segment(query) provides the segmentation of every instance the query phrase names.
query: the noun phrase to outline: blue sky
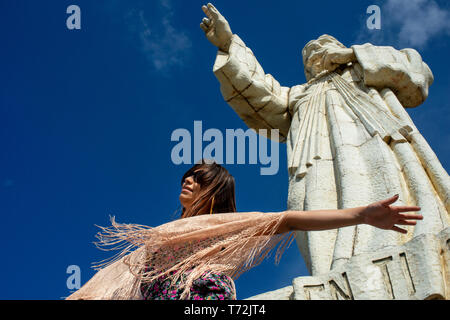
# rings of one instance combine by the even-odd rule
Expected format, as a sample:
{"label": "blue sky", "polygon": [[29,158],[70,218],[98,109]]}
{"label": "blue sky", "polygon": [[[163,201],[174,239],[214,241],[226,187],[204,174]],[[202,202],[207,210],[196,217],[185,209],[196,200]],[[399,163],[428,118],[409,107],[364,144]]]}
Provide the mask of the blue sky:
{"label": "blue sky", "polygon": [[[109,215],[116,216],[117,221],[155,226],[171,221],[179,205],[180,178],[190,165],[175,166],[171,160],[171,133],[179,127],[193,131],[194,121],[201,120],[204,129],[246,129],[245,125],[222,98],[218,83],[212,71],[216,50],[206,39],[199,25],[203,16],[201,1],[161,0],[150,1],[128,0],[61,0],[55,1],[9,0],[0,2],[0,28],[2,72],[0,78],[0,195],[2,262],[0,266],[0,299],[59,299],[70,294],[66,284],[68,265],[80,266],[82,285],[94,275],[91,263],[109,257],[112,253],[100,251],[92,244],[98,225],[109,225]],[[422,105],[408,112],[447,170],[450,166],[449,141],[449,57],[450,11],[448,1],[413,0],[363,1],[242,1],[218,0],[213,2],[230,22],[233,32],[239,35],[254,52],[266,72],[271,74],[285,87],[305,82],[300,51],[308,41],[326,33],[334,36],[347,46],[370,41],[374,44],[416,48],[433,71],[435,78],[428,100]],[[286,146],[280,145],[280,169],[276,176],[260,176],[260,165],[225,165],[235,178],[238,211],[282,211],[286,209],[287,191]],[[293,277],[309,275],[294,242],[277,267],[272,257],[237,280],[238,299],[290,285]],[[66,7],[76,3],[81,9],[81,30],[67,30],[66,25]],[[381,6],[382,30],[366,29],[367,7],[372,4]]]}

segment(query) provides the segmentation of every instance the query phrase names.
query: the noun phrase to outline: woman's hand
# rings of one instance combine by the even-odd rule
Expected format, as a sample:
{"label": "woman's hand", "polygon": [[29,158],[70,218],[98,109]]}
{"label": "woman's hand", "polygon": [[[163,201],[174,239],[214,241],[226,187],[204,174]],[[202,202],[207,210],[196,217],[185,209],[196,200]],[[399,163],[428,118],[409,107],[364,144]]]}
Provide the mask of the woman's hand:
{"label": "woman's hand", "polygon": [[203,19],[200,25],[206,36],[209,41],[214,45],[224,52],[228,52],[231,41],[232,33],[231,29],[228,22],[212,4],[209,2],[207,6],[202,6],[202,9],[208,18],[203,18]]}
{"label": "woman's hand", "polygon": [[405,234],[408,232],[406,230],[398,227],[395,225],[416,225],[416,220],[422,220],[424,216],[417,214],[405,214],[402,212],[421,211],[421,207],[409,206],[390,206],[398,200],[399,196],[397,195],[394,197],[371,204],[364,208],[361,214],[365,223],[381,229],[392,230]]}

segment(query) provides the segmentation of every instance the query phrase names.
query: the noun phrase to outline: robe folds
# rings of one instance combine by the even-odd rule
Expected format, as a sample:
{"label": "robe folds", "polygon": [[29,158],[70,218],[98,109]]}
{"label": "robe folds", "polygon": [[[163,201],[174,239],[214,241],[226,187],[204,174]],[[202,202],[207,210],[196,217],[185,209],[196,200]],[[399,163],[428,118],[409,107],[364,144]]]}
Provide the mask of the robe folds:
{"label": "robe folds", "polygon": [[382,47],[369,44],[351,46],[358,60],[342,66],[332,72],[323,72],[306,83],[290,87],[281,86],[271,74],[266,74],[251,50],[237,35],[233,35],[229,52],[218,51],[213,71],[219,81],[222,94],[225,100],[249,127],[270,137],[270,129],[279,129],[279,141],[286,143],[289,178],[288,210],[305,210],[338,209],[363,206],[399,194],[399,199],[395,205],[420,206],[424,219],[415,226],[407,227],[410,232],[406,235],[365,225],[353,226],[330,231],[296,232],[297,243],[311,274],[316,275],[325,273],[343,264],[355,255],[405,243],[412,237],[424,233],[436,233],[449,225],[450,193],[450,180],[447,173],[426,141],[417,129],[405,109],[422,104],[428,95],[428,89],[434,80],[431,70],[415,49],[397,50],[391,47]]}

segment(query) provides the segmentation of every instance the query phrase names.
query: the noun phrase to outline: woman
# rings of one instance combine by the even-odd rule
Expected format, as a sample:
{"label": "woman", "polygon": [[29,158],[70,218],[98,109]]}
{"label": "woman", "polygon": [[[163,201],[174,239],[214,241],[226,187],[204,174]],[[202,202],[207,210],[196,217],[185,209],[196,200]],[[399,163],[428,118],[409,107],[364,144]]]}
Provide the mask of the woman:
{"label": "woman", "polygon": [[111,228],[102,228],[103,232],[98,235],[100,246],[114,246],[114,249],[123,249],[113,261],[98,266],[108,266],[101,269],[87,284],[67,299],[192,299],[237,299],[233,281],[242,273],[257,265],[277,246],[276,262],[280,258],[283,251],[293,241],[293,234],[289,231],[302,230],[325,230],[360,224],[368,224],[378,228],[404,233],[408,232],[396,225],[415,225],[417,220],[424,219],[421,215],[403,213],[409,211],[419,211],[420,207],[408,206],[390,206],[398,199],[398,195],[363,207],[337,210],[303,211],[237,213],[235,202],[235,184],[234,179],[225,168],[215,163],[207,163],[203,161],[186,172],[181,181],[182,188],[179,199],[183,207],[180,219],[155,228],[137,225],[116,224],[113,219]]}

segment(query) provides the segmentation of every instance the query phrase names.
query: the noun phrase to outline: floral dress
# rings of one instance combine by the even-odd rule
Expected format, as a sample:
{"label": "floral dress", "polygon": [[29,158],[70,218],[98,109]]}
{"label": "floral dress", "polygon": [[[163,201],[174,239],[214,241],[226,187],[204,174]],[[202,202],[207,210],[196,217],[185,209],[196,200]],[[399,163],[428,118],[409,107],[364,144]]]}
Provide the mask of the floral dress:
{"label": "floral dress", "polygon": [[[190,290],[190,297],[187,299],[196,300],[236,300],[236,294],[234,282],[231,278],[223,273],[216,272],[205,272],[203,275],[193,281]],[[180,285],[181,278],[172,286],[170,286],[170,280],[165,276],[161,276],[151,283],[142,283],[140,287],[141,292],[145,300],[180,300],[183,290]],[[145,272],[152,270],[156,259],[163,259],[174,262],[177,261],[188,252],[196,251],[203,247],[220,240],[219,237],[212,237],[203,241],[190,242],[178,247],[169,247],[164,250],[157,250],[152,254],[149,262],[145,268]],[[181,275],[185,279],[186,275]],[[174,272],[170,272],[171,276]]]}
{"label": "floral dress", "polygon": [[[211,273],[206,276],[202,276],[194,281],[190,289],[190,300],[235,300],[236,298],[233,280],[229,277],[222,273]],[[180,279],[172,286],[170,286],[170,281],[165,276],[161,276],[156,280],[148,284],[142,284],[140,288],[143,296],[145,300],[180,300],[180,297],[183,290],[179,286]]]}

